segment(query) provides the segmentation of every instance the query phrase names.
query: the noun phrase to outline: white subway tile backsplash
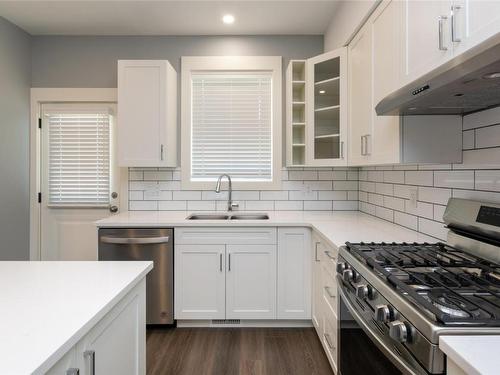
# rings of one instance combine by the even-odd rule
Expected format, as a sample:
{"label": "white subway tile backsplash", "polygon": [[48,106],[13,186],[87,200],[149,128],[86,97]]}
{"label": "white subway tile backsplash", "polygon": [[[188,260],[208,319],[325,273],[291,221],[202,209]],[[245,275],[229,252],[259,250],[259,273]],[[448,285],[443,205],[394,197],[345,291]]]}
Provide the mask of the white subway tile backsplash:
{"label": "white subway tile backsplash", "polygon": [[479,127],[487,126],[500,123],[500,106],[495,108],[490,109],[483,111],[474,113],[463,117],[463,130],[478,128]]}
{"label": "white subway tile backsplash", "polygon": [[290,191],[289,194],[289,199],[292,200],[317,200],[318,198],[318,192],[316,191]]}
{"label": "white subway tile backsplash", "polygon": [[317,180],[318,178],[318,172],[316,171],[308,171],[310,170],[304,171],[294,171],[290,170],[288,174],[289,174],[288,178],[290,179],[288,180]]}
{"label": "white subway tile backsplash", "polygon": [[375,216],[376,216],[382,219],[392,222],[394,221],[394,212],[393,210],[378,206],[376,206],[375,209]]}
{"label": "white subway tile backsplash", "polygon": [[332,209],[332,201],[304,201],[304,210],[309,210],[314,211],[318,210],[325,211],[331,211]]}
{"label": "white subway tile backsplash", "polygon": [[445,241],[446,241],[447,237],[447,233],[449,231],[445,228],[443,223],[441,223],[423,218],[419,218],[418,221],[419,231],[439,239]]}
{"label": "white subway tile backsplash", "polygon": [[215,201],[187,201],[187,210],[191,210],[196,211],[194,210],[205,211],[214,211],[216,208]]}
{"label": "white subway tile backsplash", "polygon": [[279,211],[280,210],[303,210],[304,204],[303,206],[304,201],[275,201],[274,204],[275,210]]}
{"label": "white subway tile backsplash", "polygon": [[470,170],[477,169],[500,169],[500,147],[495,148],[479,149],[467,150],[463,152],[463,164],[454,164],[453,167],[455,169],[466,169]]}
{"label": "white subway tile backsplash", "polygon": [[409,200],[405,200],[405,212],[416,216],[430,218],[428,219],[433,219],[433,205],[429,203],[419,202],[417,202],[417,206],[412,205],[410,201]]}
{"label": "white subway tile backsplash", "polygon": [[475,147],[475,131],[473,130],[463,131],[463,146],[462,146],[464,150],[474,149]]}
{"label": "white subway tile backsplash", "polygon": [[259,200],[259,191],[234,191],[233,194],[233,199],[236,200]]}
{"label": "white subway tile backsplash", "polygon": [[261,191],[260,194],[260,199],[263,200],[288,200],[289,196],[289,192],[287,191]]}
{"label": "white subway tile backsplash", "polygon": [[401,212],[395,211],[394,214],[394,221],[395,223],[413,230],[417,230],[418,228],[418,219],[415,215],[408,214]]}
{"label": "white subway tile backsplash", "polygon": [[403,211],[405,210],[405,201],[404,199],[386,196],[384,196],[383,205],[388,208],[396,210]]}
{"label": "white subway tile backsplash", "polygon": [[182,210],[187,210],[187,202],[185,201],[162,201],[160,202],[159,203],[159,210],[170,211],[174,211],[179,210],[184,211]]}
{"label": "white subway tile backsplash", "polygon": [[137,210],[142,211],[144,210],[149,211],[154,210],[158,210],[158,201],[129,201],[129,209],[132,210]]}
{"label": "white subway tile backsplash", "polygon": [[144,198],[144,192],[142,191],[129,191],[129,200],[143,200]]}
{"label": "white subway tile backsplash", "polygon": [[347,194],[349,192],[343,191],[319,191],[318,194],[318,199],[321,200],[346,200],[348,199]]}
{"label": "white subway tile backsplash", "polygon": [[376,193],[386,195],[393,195],[394,191],[394,187],[392,184],[384,183],[376,183],[375,188]]}
{"label": "white subway tile backsplash", "polygon": [[383,173],[385,172],[379,171],[369,171],[368,174],[368,179],[369,181],[378,182],[383,182]]}
{"label": "white subway tile backsplash", "polygon": [[420,186],[418,189],[418,199],[421,201],[440,204],[447,204],[448,201],[452,194],[450,189],[439,188],[425,187]]}
{"label": "white subway tile backsplash", "polygon": [[433,184],[433,171],[406,171],[405,174],[405,184],[412,185],[417,185],[432,186]]}
{"label": "white subway tile backsplash", "polygon": [[358,181],[333,181],[333,190],[357,190],[358,188]]}
{"label": "white subway tile backsplash", "polygon": [[405,172],[403,171],[385,171],[384,174],[384,182],[389,183],[404,183],[405,181]]}
{"label": "white subway tile backsplash", "polygon": [[173,200],[201,200],[202,198],[202,192],[198,191],[174,191],[173,194]]}
{"label": "white subway tile backsplash", "polygon": [[368,195],[368,202],[379,206],[383,206],[384,202],[384,200],[383,202],[384,196],[382,195],[370,193]]}
{"label": "white subway tile backsplash", "polygon": [[273,210],[275,209],[274,205],[274,201],[261,201],[258,200],[254,201],[245,201],[244,203],[244,207],[239,208],[242,209],[254,211],[260,211],[264,210],[265,211],[269,210]]}
{"label": "white subway tile backsplash", "polygon": [[172,180],[172,172],[170,171],[144,171],[144,180],[147,181],[161,181]]}
{"label": "white subway tile backsplash", "polygon": [[491,126],[477,129],[475,131],[475,147],[478,148],[496,147],[500,147],[500,125]]}
{"label": "white subway tile backsplash", "polygon": [[140,181],[144,179],[144,172],[140,170],[130,170],[129,173],[129,181],[133,181],[136,180]]}
{"label": "white subway tile backsplash", "polygon": [[346,211],[356,210],[356,212],[359,208],[359,203],[356,199],[356,201],[352,200],[354,201],[333,201],[332,204],[332,209],[335,211],[339,210]]}
{"label": "white subway tile backsplash", "polygon": [[438,205],[434,205],[434,209],[433,218],[435,221],[443,222],[443,217],[446,207],[447,206]]}
{"label": "white subway tile backsplash", "polygon": [[458,198],[475,200],[500,204],[500,193],[494,192],[490,192],[470,190],[465,190],[453,189],[453,197]]}
{"label": "white subway tile backsplash", "polygon": [[500,192],[500,171],[496,170],[480,170],[475,172],[475,189],[480,190],[484,190]]}
{"label": "white subway tile backsplash", "polygon": [[442,187],[470,189],[474,188],[474,171],[434,171],[434,186]]}
{"label": "white subway tile backsplash", "polygon": [[347,180],[347,171],[319,171],[318,174],[318,179],[321,180]]}
{"label": "white subway tile backsplash", "polygon": [[[202,191],[198,193],[201,193],[201,200],[222,200],[227,201],[228,199],[228,192],[226,191],[222,191],[218,193],[214,191]],[[176,194],[181,192],[174,192],[174,200],[176,196]],[[199,200],[200,198],[196,197],[192,199],[195,200]],[[234,193],[233,196],[233,200],[237,200],[234,197]],[[183,195],[177,195],[177,196],[181,197]],[[186,198],[186,200],[190,200],[190,198]]]}
{"label": "white subway tile backsplash", "polygon": [[160,182],[159,185],[161,190],[181,190],[181,185],[180,181],[167,181],[165,182]]}

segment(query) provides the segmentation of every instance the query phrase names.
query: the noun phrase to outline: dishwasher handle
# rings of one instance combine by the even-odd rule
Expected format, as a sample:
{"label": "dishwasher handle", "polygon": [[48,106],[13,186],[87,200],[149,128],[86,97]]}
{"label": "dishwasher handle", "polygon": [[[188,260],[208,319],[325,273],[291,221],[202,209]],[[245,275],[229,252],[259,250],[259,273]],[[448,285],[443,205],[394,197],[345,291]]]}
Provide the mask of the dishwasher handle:
{"label": "dishwasher handle", "polygon": [[125,238],[121,237],[102,236],[99,241],[103,243],[118,244],[154,244],[169,243],[169,236],[151,237],[129,237]]}

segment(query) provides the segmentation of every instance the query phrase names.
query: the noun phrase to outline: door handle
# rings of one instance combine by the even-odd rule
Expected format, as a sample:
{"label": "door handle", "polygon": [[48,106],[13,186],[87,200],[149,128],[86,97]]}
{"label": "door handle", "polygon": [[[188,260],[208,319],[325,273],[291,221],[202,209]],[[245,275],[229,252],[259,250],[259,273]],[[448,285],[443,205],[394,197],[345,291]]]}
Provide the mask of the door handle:
{"label": "door handle", "polygon": [[368,139],[371,135],[370,134],[366,134],[364,137],[365,143],[365,155],[371,155],[371,152],[367,151],[369,150],[368,145]]}
{"label": "door handle", "polygon": [[228,256],[228,271],[231,271],[231,253],[229,253]]}
{"label": "door handle", "polygon": [[86,360],[87,360],[89,371],[89,375],[95,375],[95,351],[93,350],[86,350],[88,351],[84,351],[83,355]]}
{"label": "door handle", "polygon": [[328,333],[324,333],[324,337],[330,349],[334,349],[334,344],[333,346],[332,341],[330,335]]}
{"label": "door handle", "polygon": [[364,136],[361,136],[360,138],[360,142],[361,154],[362,156],[365,155],[364,152]]}
{"label": "door handle", "polygon": [[66,372],[66,374],[64,375],[79,375],[79,369],[77,368],[69,368]]}
{"label": "door handle", "polygon": [[321,242],[316,242],[315,245],[315,261],[317,262],[321,261],[318,258],[318,246],[320,243]]}
{"label": "door handle", "polygon": [[340,158],[343,159],[344,159],[344,141],[341,141],[340,144]]}
{"label": "door handle", "polygon": [[219,264],[220,262],[219,267],[220,272],[221,272],[223,271],[222,266],[222,259],[223,255],[222,253],[218,254],[220,255]]}
{"label": "door handle", "polygon": [[444,23],[447,18],[447,16],[439,16],[438,19],[438,49],[442,51],[446,51],[448,49],[445,45],[444,47]]}
{"label": "door handle", "polygon": [[160,149],[160,160],[163,161],[164,159],[164,146],[165,145],[161,144]]}
{"label": "door handle", "polygon": [[325,251],[325,253],[331,260],[335,260],[336,262],[336,257],[329,251]]}
{"label": "door handle", "polygon": [[329,298],[333,299],[337,297],[333,294],[332,294],[330,290],[331,288],[327,286],[325,286],[324,289],[327,294],[329,297]]}
{"label": "door handle", "polygon": [[117,244],[152,244],[169,243],[169,236],[154,237],[134,238],[125,238],[105,236],[100,237],[100,242],[104,243]]}
{"label": "door handle", "polygon": [[457,20],[456,13],[463,7],[459,5],[452,5],[451,10],[451,36],[452,42],[457,42],[455,43],[461,42],[461,39],[457,37],[457,23],[456,18]]}

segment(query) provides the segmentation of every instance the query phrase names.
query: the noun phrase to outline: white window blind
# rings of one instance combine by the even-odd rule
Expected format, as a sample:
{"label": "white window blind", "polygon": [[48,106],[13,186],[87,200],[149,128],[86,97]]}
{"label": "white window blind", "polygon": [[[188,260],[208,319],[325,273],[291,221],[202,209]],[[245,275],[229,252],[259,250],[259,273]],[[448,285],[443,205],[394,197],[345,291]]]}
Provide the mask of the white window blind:
{"label": "white window blind", "polygon": [[65,110],[45,113],[48,126],[48,150],[46,154],[48,158],[48,205],[53,206],[98,206],[110,204],[110,133],[111,129],[109,112],[105,110],[90,111],[74,110]]}
{"label": "white window blind", "polygon": [[223,173],[227,173],[236,181],[272,181],[273,174],[272,145],[272,74],[268,72],[251,72],[223,73],[212,74],[193,73],[192,80],[191,181],[211,181]]}

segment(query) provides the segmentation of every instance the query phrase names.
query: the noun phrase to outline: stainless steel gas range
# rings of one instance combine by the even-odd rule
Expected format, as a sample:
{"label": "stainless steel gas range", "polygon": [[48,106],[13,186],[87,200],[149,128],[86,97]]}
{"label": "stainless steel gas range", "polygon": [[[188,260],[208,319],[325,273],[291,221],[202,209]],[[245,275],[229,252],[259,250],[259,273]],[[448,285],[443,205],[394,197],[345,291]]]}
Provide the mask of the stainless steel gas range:
{"label": "stainless steel gas range", "polygon": [[[459,199],[450,199],[444,217],[449,230],[448,243],[348,243],[340,249],[337,274],[341,307],[339,337],[339,352],[340,371],[342,375],[363,374],[369,369],[371,374],[446,374],[446,357],[438,348],[439,335],[463,335],[500,334],[500,205],[488,204]],[[352,347],[360,356],[352,356]]]}

